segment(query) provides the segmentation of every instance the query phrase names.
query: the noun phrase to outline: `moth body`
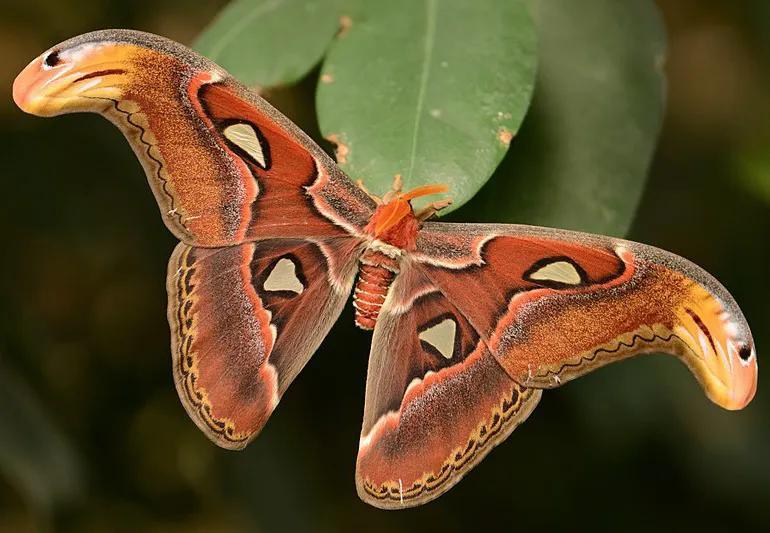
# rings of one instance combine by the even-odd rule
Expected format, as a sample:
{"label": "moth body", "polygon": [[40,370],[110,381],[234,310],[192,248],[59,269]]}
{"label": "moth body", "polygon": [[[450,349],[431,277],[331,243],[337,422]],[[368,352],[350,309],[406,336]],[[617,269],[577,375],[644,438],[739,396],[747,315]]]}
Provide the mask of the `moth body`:
{"label": "moth body", "polygon": [[448,203],[433,203],[416,215],[410,203],[410,199],[446,191],[446,187],[442,185],[432,185],[421,187],[405,193],[400,192],[402,185],[400,175],[395,176],[392,188],[382,199],[371,195],[378,206],[364,230],[372,239],[359,260],[359,272],[354,292],[355,324],[360,328],[366,330],[374,329],[379,312],[386,299],[390,287],[396,276],[400,271],[400,262],[407,252],[415,249],[417,236],[422,220],[430,216]]}
{"label": "moth body", "polygon": [[361,257],[358,276],[354,292],[355,324],[360,328],[366,330],[373,330],[380,310],[387,296],[389,288],[399,271],[398,259],[391,257],[380,251],[369,248]]}

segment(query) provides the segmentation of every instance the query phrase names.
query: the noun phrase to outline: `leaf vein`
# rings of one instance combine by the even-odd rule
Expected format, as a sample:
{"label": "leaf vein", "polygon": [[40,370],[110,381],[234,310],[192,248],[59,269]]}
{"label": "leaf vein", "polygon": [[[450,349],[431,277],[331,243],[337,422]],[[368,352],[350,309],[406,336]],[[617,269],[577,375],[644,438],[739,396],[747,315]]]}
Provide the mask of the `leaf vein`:
{"label": "leaf vein", "polygon": [[414,170],[419,133],[423,112],[426,88],[427,87],[429,70],[435,43],[436,17],[436,0],[427,0],[425,4],[427,12],[426,15],[426,29],[422,70],[418,94],[413,132],[411,151],[409,159],[409,169],[406,175],[406,181],[411,183],[412,175]]}

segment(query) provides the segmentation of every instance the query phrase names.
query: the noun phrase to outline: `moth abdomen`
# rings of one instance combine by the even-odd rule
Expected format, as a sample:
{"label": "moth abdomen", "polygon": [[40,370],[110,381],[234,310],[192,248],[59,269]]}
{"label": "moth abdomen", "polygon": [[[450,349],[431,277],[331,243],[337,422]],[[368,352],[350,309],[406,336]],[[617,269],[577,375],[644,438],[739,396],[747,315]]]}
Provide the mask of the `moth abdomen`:
{"label": "moth abdomen", "polygon": [[366,330],[373,330],[381,308],[386,298],[390,286],[399,270],[398,260],[376,250],[368,249],[360,259],[359,273],[354,292],[355,324],[360,328]]}

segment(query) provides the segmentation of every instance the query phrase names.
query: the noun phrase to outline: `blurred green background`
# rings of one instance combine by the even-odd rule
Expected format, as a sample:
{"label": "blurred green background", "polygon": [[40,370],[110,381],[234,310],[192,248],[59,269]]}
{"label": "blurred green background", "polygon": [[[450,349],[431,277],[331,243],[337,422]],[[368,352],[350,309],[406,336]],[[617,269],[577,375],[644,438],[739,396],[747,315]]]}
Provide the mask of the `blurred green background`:
{"label": "blurred green background", "polygon": [[[709,403],[685,368],[672,358],[653,356],[613,365],[545,395],[532,417],[448,494],[422,508],[398,512],[381,512],[357,500],[353,479],[370,335],[354,329],[350,308],[286,396],[260,436],[243,453],[226,452],[209,443],[184,413],[172,385],[165,313],[165,268],[174,240],[162,225],[141,169],[121,135],[101,117],[80,115],[44,121],[22,114],[11,102],[11,81],[26,63],[52,44],[76,34],[102,27],[129,27],[155,32],[189,44],[224,2],[195,5],[179,0],[29,0],[4,2],[0,24],[0,134],[3,168],[0,223],[4,239],[0,278],[0,531],[60,530],[64,531],[425,530],[564,528],[605,530],[698,529],[703,531],[756,530],[770,527],[770,401],[760,378],[759,394],[746,410],[730,414]],[[765,0],[659,0],[669,37],[668,104],[661,138],[642,203],[628,237],[674,251],[705,267],[728,287],[742,307],[754,333],[761,366],[770,342],[768,271],[770,242],[770,4]],[[317,71],[297,87],[268,94],[276,105],[310,131],[316,131],[312,103]],[[459,220],[487,219],[470,205],[455,214]]]}

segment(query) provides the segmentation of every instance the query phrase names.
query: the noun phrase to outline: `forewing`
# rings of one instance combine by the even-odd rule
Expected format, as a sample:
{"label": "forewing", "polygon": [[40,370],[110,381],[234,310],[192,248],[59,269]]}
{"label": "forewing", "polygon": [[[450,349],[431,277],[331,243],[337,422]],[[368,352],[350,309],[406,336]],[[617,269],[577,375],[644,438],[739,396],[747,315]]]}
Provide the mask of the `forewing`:
{"label": "forewing", "polygon": [[530,414],[540,396],[540,390],[524,388],[511,379],[491,354],[473,327],[458,309],[420,273],[406,263],[397,277],[382,308],[374,331],[368,371],[364,420],[357,462],[356,482],[359,495],[365,501],[380,508],[398,508],[419,505],[435,498],[449,489]]}
{"label": "forewing", "polygon": [[[162,37],[130,30],[103,30],[82,35],[59,44],[32,62],[18,77],[14,86],[15,101],[29,112],[45,115],[94,110],[108,118],[123,132],[143,166],[167,227],[182,241],[197,246],[224,246],[260,239],[283,237],[329,238],[358,232],[368,221],[375,206],[369,197],[351,183],[316,143],[267,102],[242,85],[220,67],[186,47]],[[52,53],[58,63],[54,68],[46,64]]]}
{"label": "forewing", "polygon": [[426,223],[420,233],[413,258],[419,269],[466,316],[487,343],[493,355],[511,377],[525,386],[553,387],[607,363],[641,353],[666,352],[679,356],[698,378],[710,399],[729,409],[741,408],[752,399],[756,388],[757,369],[754,345],[747,323],[733,298],[714,278],[689,261],[663,250],[623,240],[531,226]]}
{"label": "forewing", "polygon": [[169,297],[168,316],[171,328],[173,369],[177,390],[189,415],[211,440],[225,448],[240,449],[258,434],[288,386],[313,354],[342,310],[353,283],[360,244],[350,237],[321,242],[298,239],[282,239],[262,241],[223,248],[201,248],[179,243],[170,260],[167,285]]}

